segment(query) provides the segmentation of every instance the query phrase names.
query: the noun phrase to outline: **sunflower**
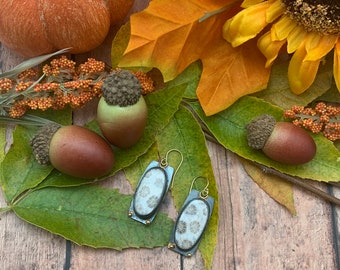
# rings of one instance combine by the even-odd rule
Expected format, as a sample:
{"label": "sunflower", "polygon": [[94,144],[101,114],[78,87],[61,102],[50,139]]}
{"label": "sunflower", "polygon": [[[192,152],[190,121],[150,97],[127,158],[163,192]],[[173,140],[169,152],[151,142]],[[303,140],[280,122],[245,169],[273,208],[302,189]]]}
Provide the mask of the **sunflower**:
{"label": "sunflower", "polygon": [[266,67],[270,67],[281,51],[286,47],[287,52],[292,55],[288,69],[288,77],[291,90],[296,94],[301,94],[313,83],[320,64],[324,57],[334,49],[334,63],[333,72],[337,88],[340,90],[340,5],[339,0],[244,0],[241,6],[243,9],[233,17],[226,21],[223,28],[223,36],[234,48],[259,35],[257,43],[258,47],[267,59],[266,63]]}

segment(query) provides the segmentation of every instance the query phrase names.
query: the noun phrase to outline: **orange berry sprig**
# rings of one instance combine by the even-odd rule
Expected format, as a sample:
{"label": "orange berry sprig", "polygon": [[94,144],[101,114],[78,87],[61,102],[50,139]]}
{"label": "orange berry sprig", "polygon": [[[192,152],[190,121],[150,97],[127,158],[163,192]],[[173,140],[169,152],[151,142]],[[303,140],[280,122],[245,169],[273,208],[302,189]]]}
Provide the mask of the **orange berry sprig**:
{"label": "orange berry sprig", "polygon": [[135,75],[139,81],[141,85],[142,91],[142,95],[146,95],[155,91],[155,88],[153,80],[145,73],[141,71],[131,71],[131,73]]}
{"label": "orange berry sprig", "polygon": [[[29,109],[36,110],[46,110],[50,108],[58,110],[65,108],[66,104],[74,108],[79,108],[94,98],[101,96],[101,87],[103,79],[107,76],[108,72],[103,62],[90,58],[84,63],[77,67],[75,62],[64,56],[51,60],[49,64],[44,65],[41,70],[31,68],[24,71],[14,78],[4,78],[0,79],[0,114],[14,118],[18,118],[24,115]],[[42,72],[43,76],[38,75]]]}
{"label": "orange berry sprig", "polygon": [[[18,118],[22,116],[29,110],[43,110],[52,109],[59,110],[69,106],[74,109],[80,108],[94,98],[101,96],[101,88],[104,80],[111,70],[104,62],[95,60],[94,58],[88,58],[86,62],[77,66],[75,62],[64,56],[52,60],[40,69],[29,68],[13,78],[0,78],[0,115],[5,116],[9,116],[12,118]],[[144,95],[154,91],[154,85],[152,79],[142,72],[136,72],[130,71],[140,80]]]}
{"label": "orange berry sprig", "polygon": [[[150,76],[149,77],[147,73],[140,71],[136,71],[130,70],[131,73],[136,76],[141,86],[142,90],[141,94],[144,95],[146,95],[155,91],[156,91],[155,87],[154,82]],[[121,68],[115,68],[114,71],[122,70],[121,69]]]}
{"label": "orange berry sprig", "polygon": [[284,111],[284,117],[292,120],[293,124],[302,127],[311,131],[314,133],[321,133],[328,139],[332,141],[339,140],[340,138],[340,106],[327,105],[327,104],[323,102],[318,102],[314,108],[299,106],[294,106],[289,110]]}

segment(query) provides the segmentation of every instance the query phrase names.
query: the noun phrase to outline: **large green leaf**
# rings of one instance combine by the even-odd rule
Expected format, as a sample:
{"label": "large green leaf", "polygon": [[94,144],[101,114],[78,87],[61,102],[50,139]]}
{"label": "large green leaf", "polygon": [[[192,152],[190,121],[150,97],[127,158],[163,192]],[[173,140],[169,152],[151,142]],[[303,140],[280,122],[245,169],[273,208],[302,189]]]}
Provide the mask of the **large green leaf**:
{"label": "large green leaf", "polygon": [[14,212],[20,217],[26,221],[72,241],[80,245],[85,245],[98,248],[99,247],[113,248],[119,250],[126,248],[133,247],[137,248],[144,247],[149,248],[166,245],[174,222],[164,214],[160,213],[155,220],[150,226],[145,226],[128,218],[127,214],[132,196],[128,195],[122,195],[116,190],[104,189],[96,186],[86,185],[86,186],[71,188],[60,188],[50,187],[31,192],[24,197],[13,206]]}
{"label": "large green leaf", "polygon": [[[217,242],[218,222],[218,194],[217,187],[214,175],[203,132],[193,115],[185,107],[181,106],[177,111],[169,124],[157,138],[158,147],[161,157],[165,157],[166,153],[171,149],[177,149],[183,154],[183,162],[173,180],[172,194],[174,198],[174,202],[177,209],[179,211],[190,191],[190,187],[193,179],[200,176],[205,177],[209,180],[209,195],[215,199],[214,207],[211,219],[207,228],[204,234],[199,248],[201,252],[207,268],[210,268],[213,259],[214,251]],[[176,169],[180,161],[180,156],[174,152],[170,152],[168,163]],[[205,187],[206,183],[205,179],[196,179],[193,189],[200,191]]]}
{"label": "large green leaf", "polygon": [[207,118],[198,103],[189,103],[192,107],[220,143],[226,148],[236,153],[240,156],[245,158],[276,169],[284,173],[299,177],[321,181],[340,181],[340,172],[339,167],[340,153],[332,142],[320,135],[311,134],[317,145],[317,153],[313,160],[303,165],[286,165],[272,160],[265,156],[261,151],[253,150],[247,145],[246,132],[245,126],[254,118],[264,113],[271,114],[278,120],[282,120],[283,114],[283,110],[260,99],[253,97],[246,96],[239,100],[226,110],[220,113]]}
{"label": "large green leaf", "polygon": [[[171,190],[176,208],[179,212],[189,192],[192,182],[195,177],[201,176],[209,179],[209,195],[215,199],[215,204],[211,220],[203,237],[200,246],[201,253],[208,268],[210,268],[212,261],[217,240],[218,222],[218,193],[210,158],[207,149],[204,135],[198,123],[191,113],[181,105],[168,125],[162,131],[157,137],[157,146],[151,147],[147,154],[139,158],[139,160],[124,170],[134,189],[148,164],[153,160],[158,160],[167,156],[167,161],[170,166],[178,170],[173,180]],[[195,182],[194,189],[201,190],[205,187],[206,183],[205,179],[199,179]],[[183,154],[183,164],[179,167],[181,160]],[[177,151],[172,151],[176,149],[182,154],[180,155]]]}
{"label": "large green leaf", "polygon": [[138,160],[126,168],[125,167],[124,172],[133,189],[134,190],[135,190],[142,175],[147,167],[151,161],[159,161],[158,150],[156,144],[153,144],[146,153],[138,158]]}

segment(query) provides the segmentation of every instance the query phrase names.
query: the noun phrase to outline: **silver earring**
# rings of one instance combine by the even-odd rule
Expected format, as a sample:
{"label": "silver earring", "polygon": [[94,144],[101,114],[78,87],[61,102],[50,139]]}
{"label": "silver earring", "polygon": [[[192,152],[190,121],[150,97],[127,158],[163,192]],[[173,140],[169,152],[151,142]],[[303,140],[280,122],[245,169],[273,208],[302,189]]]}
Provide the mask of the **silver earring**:
{"label": "silver earring", "polygon": [[[209,191],[208,189],[209,181],[204,177],[199,176],[193,179],[188,196],[185,201],[179,213],[179,215],[173,229],[168,246],[168,248],[178,253],[188,257],[192,256],[196,251],[199,245],[202,236],[206,228],[211,216],[214,204],[214,199],[208,195]],[[195,181],[200,178],[205,179],[208,183],[202,191],[198,191],[192,188]]]}
{"label": "silver earring", "polygon": [[[159,161],[152,161],[148,166],[141,177],[138,183],[133,199],[132,199],[128,213],[128,216],[133,219],[147,225],[153,221],[164,198],[169,189],[171,183],[181,165],[183,161],[183,155],[178,149],[172,149],[167,152],[165,157]],[[168,163],[168,157],[171,152],[176,152],[181,155],[181,160],[177,167],[176,172]]]}

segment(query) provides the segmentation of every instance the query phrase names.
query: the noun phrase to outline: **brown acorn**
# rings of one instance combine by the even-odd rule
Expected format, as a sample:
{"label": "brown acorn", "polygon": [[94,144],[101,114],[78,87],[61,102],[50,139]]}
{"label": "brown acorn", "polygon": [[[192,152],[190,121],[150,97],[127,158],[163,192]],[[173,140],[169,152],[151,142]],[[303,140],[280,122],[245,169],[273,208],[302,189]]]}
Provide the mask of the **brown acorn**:
{"label": "brown acorn", "polygon": [[96,133],[83,127],[74,125],[64,126],[55,123],[51,123],[42,127],[31,140],[31,144],[35,158],[41,165],[48,165],[50,164],[58,170],[66,174],[76,177],[90,179],[107,175],[113,167],[114,163],[114,155],[112,149],[104,139]]}
{"label": "brown acorn", "polygon": [[265,114],[256,118],[246,126],[248,144],[251,148],[260,149],[270,158],[281,163],[293,165],[297,165],[306,163],[313,159],[316,153],[316,145],[313,139],[308,132],[299,127],[298,127],[291,123],[287,122],[277,122],[273,116]]}
{"label": "brown acorn", "polygon": [[99,102],[97,110],[97,120],[100,128],[105,138],[112,144],[118,147],[123,148],[130,147],[137,143],[144,133],[147,119],[147,106],[143,97],[141,94],[142,90],[141,86],[136,76],[127,70],[118,70],[109,74],[107,78],[104,81],[102,88],[102,96]]}

